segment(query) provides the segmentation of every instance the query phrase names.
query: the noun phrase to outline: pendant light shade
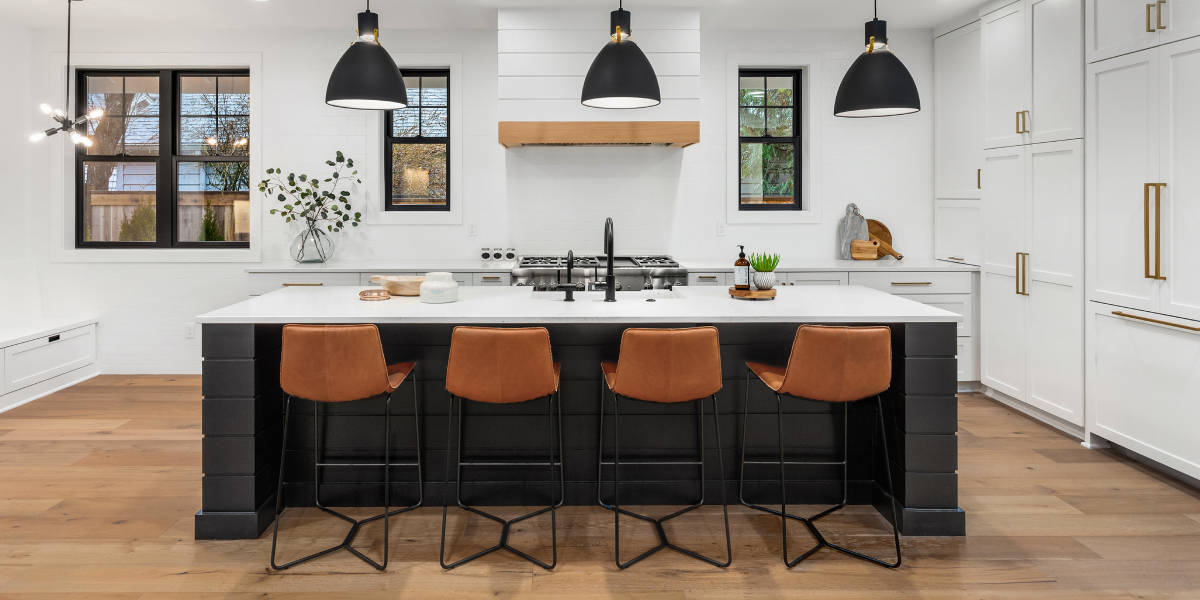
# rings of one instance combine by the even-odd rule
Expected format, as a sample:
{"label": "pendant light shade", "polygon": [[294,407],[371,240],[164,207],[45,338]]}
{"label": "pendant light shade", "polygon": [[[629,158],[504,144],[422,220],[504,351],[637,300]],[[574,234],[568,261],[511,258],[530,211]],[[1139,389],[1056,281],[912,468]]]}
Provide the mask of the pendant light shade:
{"label": "pendant light shade", "polygon": [[841,117],[874,117],[910,114],[920,110],[920,99],[916,85],[910,73],[900,60],[888,48],[886,22],[876,18],[865,24],[866,49],[848,69],[837,92],[834,109],[835,115]]}
{"label": "pendant light shade", "polygon": [[630,12],[620,8],[611,13],[610,22],[611,39],[600,51],[593,61],[585,78],[581,98],[582,104],[590,107],[623,109],[652,107],[661,103],[660,91],[655,71],[646,56],[630,38]]}
{"label": "pendant light shade", "polygon": [[378,42],[378,15],[369,10],[369,3],[368,9],[358,14],[358,38],[343,55],[333,69],[328,82],[325,102],[333,106],[356,109],[390,110],[404,108],[408,103],[407,94],[401,73],[392,58]]}

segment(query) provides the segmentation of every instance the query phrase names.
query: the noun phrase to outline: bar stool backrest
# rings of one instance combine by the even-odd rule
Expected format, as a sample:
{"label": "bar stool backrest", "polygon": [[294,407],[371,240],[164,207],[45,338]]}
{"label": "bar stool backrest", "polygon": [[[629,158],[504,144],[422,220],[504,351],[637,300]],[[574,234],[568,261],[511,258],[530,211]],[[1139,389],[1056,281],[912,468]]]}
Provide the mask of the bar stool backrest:
{"label": "bar stool backrest", "polygon": [[280,371],[280,385],[284,392],[292,396],[318,402],[345,402],[380,395],[390,391],[387,367],[378,329],[374,324],[356,325],[287,325],[283,326]]}
{"label": "bar stool backrest", "polygon": [[622,396],[650,402],[673,403],[690,401],[714,395],[723,387],[718,332],[714,326],[680,329],[656,329],[630,328],[623,332],[619,356],[614,379],[613,392]]}
{"label": "bar stool backrest", "polygon": [[446,375],[446,389],[453,395],[478,402],[497,403],[517,403],[548,396],[556,391],[557,385],[548,330],[543,327],[517,328],[493,328],[460,326],[453,329]]}
{"label": "bar stool backrest", "polygon": [[854,327],[801,325],[796,333],[780,393],[824,402],[850,402],[882,393],[890,387],[891,375],[891,331],[887,326]]}

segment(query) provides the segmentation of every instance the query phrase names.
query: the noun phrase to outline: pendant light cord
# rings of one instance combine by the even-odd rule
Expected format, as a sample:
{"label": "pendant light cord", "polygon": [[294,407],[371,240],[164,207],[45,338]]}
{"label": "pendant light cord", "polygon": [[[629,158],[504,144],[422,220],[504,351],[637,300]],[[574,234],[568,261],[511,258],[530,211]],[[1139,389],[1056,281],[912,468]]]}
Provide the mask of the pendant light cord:
{"label": "pendant light cord", "polygon": [[67,40],[66,49],[67,54],[66,63],[66,76],[64,96],[64,111],[70,113],[70,94],[71,72],[70,68],[71,36],[71,15],[72,7],[71,5],[74,0],[67,0],[68,8]]}

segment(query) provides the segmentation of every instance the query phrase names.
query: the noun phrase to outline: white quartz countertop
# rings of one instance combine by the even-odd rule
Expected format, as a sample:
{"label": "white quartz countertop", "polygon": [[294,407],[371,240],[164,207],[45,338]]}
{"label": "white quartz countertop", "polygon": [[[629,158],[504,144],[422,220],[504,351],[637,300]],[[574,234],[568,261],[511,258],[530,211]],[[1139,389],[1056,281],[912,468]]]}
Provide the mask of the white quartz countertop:
{"label": "white quartz countertop", "polygon": [[533,291],[528,287],[460,286],[458,302],[443,304],[424,304],[416,297],[394,297],[386,301],[361,301],[358,297],[359,286],[287,287],[197,316],[198,323],[228,323],[372,323],[505,324],[528,323],[743,323],[766,322],[852,323],[958,322],[962,318],[957,314],[862,286],[820,286],[779,289],[776,301],[752,301],[732,299],[724,287],[686,287],[669,290],[619,292],[615,303],[603,302],[603,292],[576,292],[576,302],[564,302],[562,293]]}
{"label": "white quartz countertop", "polygon": [[[901,261],[888,257],[877,260],[852,260],[830,259],[789,260],[785,257],[776,268],[777,272],[870,272],[874,271],[891,272],[920,272],[933,271],[956,272],[974,272],[980,270],[977,265],[938,259],[923,259],[907,258]],[[728,260],[706,259],[676,259],[691,272],[709,272],[732,271],[734,256]]]}
{"label": "white quartz countertop", "polygon": [[[247,273],[353,273],[368,272],[380,274],[397,273],[422,273],[436,271],[463,272],[510,272],[515,265],[515,261],[493,261],[446,259],[403,259],[399,260],[373,260],[319,263],[304,263],[286,262],[268,263],[247,267]],[[937,259],[924,259],[908,258],[899,262],[889,257],[875,261],[865,261],[830,259],[782,260],[777,272],[810,272],[881,271],[889,272],[922,271],[971,272],[978,271],[979,267],[971,264]],[[732,271],[733,257],[727,260],[715,259],[677,259],[683,268],[695,272],[709,272]]]}

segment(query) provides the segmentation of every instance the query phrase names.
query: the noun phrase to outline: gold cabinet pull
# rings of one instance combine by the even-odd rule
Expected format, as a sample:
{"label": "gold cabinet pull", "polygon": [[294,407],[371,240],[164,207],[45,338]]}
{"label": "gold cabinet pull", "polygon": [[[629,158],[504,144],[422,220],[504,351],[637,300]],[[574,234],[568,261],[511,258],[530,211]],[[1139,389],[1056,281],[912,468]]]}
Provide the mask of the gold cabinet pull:
{"label": "gold cabinet pull", "polygon": [[1150,268],[1150,218],[1149,214],[1150,202],[1150,189],[1152,184],[1145,182],[1143,192],[1144,234],[1143,255],[1144,253],[1144,278],[1149,279],[1153,278]]}
{"label": "gold cabinet pull", "polygon": [[895,281],[891,282],[891,286],[932,286],[934,282],[928,281],[919,281],[909,282],[899,281]]}
{"label": "gold cabinet pull", "polygon": [[1015,114],[1015,133],[1020,134],[1022,133],[1021,120],[1021,111],[1017,111]]}
{"label": "gold cabinet pull", "polygon": [[1149,33],[1155,32],[1154,25],[1152,18],[1152,12],[1155,8],[1156,4],[1152,3],[1146,5],[1146,27],[1145,31]]}
{"label": "gold cabinet pull", "polygon": [[1030,111],[1026,110],[1020,111],[1021,119],[1021,132],[1026,134],[1031,133],[1028,126],[1028,119],[1030,115]]}
{"label": "gold cabinet pull", "polygon": [[950,260],[961,261],[965,261],[965,258],[963,257],[951,256],[946,257]]}
{"label": "gold cabinet pull", "polygon": [[977,168],[977,189],[981,189],[981,168]]}
{"label": "gold cabinet pull", "polygon": [[1153,184],[1155,189],[1155,256],[1154,279],[1159,280],[1166,280],[1161,271],[1161,254],[1162,250],[1161,245],[1161,210],[1162,190],[1168,185],[1164,183]]}
{"label": "gold cabinet pull", "polygon": [[1015,293],[1021,295],[1021,252],[1015,252],[1015,271],[1014,275]]}
{"label": "gold cabinet pull", "polygon": [[1163,21],[1163,9],[1167,2],[1167,0],[1159,0],[1156,4],[1156,28],[1159,30],[1163,30],[1167,29],[1167,25]]}
{"label": "gold cabinet pull", "polygon": [[1027,282],[1027,270],[1028,264],[1027,259],[1029,254],[1025,252],[1016,252],[1016,294],[1024,296],[1029,296]]}
{"label": "gold cabinet pull", "polygon": [[317,287],[322,286],[325,284],[317,282],[319,283],[283,283],[282,286],[285,287]]}
{"label": "gold cabinet pull", "polygon": [[1200,332],[1200,327],[1186,325],[1137,315],[1126,313],[1122,311],[1112,311],[1112,314],[1115,316],[1137,320],[1151,323],[1173,327],[1194,332]]}

